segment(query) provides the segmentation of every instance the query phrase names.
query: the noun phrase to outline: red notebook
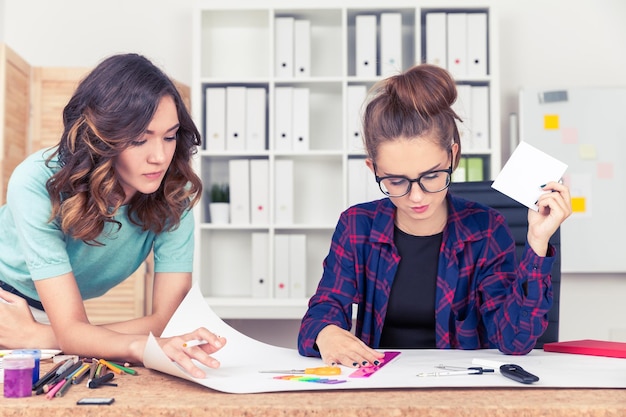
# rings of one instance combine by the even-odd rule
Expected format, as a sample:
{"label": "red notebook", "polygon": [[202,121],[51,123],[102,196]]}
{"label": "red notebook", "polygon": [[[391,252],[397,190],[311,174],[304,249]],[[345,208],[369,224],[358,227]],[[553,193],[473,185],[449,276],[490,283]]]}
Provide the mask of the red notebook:
{"label": "red notebook", "polygon": [[578,354],[597,356],[602,356],[620,358],[626,358],[626,343],[622,342],[606,341],[587,339],[581,340],[559,342],[545,343],[544,346],[544,351],[551,352]]}

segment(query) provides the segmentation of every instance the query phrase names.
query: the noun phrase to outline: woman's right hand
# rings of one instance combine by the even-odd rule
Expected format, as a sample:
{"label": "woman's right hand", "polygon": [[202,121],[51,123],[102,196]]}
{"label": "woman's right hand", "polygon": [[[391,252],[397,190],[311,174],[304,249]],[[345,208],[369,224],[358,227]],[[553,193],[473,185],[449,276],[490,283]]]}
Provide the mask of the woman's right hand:
{"label": "woman's right hand", "polygon": [[32,345],[32,340],[27,336],[36,333],[37,324],[34,319],[26,301],[21,297],[4,290],[0,288],[0,317],[3,317],[0,321],[0,347],[11,349]]}
{"label": "woman's right hand", "polygon": [[335,325],[329,325],[320,331],[316,339],[316,343],[324,363],[333,366],[339,364],[350,367],[357,367],[366,366],[371,364],[378,365],[378,361],[385,357],[383,353],[370,348],[366,344],[349,332]]}

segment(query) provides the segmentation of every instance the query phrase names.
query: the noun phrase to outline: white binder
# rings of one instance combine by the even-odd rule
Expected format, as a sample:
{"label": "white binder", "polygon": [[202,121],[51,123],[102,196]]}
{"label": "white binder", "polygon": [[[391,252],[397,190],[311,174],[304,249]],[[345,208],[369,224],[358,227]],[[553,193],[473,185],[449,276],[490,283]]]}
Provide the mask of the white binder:
{"label": "white binder", "polygon": [[310,20],[295,20],[294,25],[294,77],[310,77],[311,73],[311,35]]}
{"label": "white binder", "polygon": [[289,296],[290,285],[289,262],[289,245],[290,243],[289,236],[285,234],[278,234],[274,236],[274,298],[288,298]]}
{"label": "white binder", "polygon": [[269,163],[268,159],[250,159],[250,210],[251,224],[261,225],[265,225],[269,224]]}
{"label": "white binder", "polygon": [[310,115],[310,92],[309,88],[299,87],[294,87],[292,97],[293,101],[292,112],[292,134],[293,138],[292,149],[295,151],[309,151],[310,133],[310,123],[309,119]]}
{"label": "white binder", "polygon": [[234,86],[228,86],[226,89],[226,150],[245,150],[245,141],[246,135],[245,131],[246,123],[246,87]]}
{"label": "white binder", "polygon": [[269,297],[269,290],[270,286],[269,279],[269,234],[266,232],[253,232],[251,236],[251,252],[252,256],[251,263],[251,293],[253,298],[264,298]]}
{"label": "white binder", "polygon": [[356,43],[356,76],[363,77],[375,77],[377,73],[377,19],[376,15],[357,15],[355,23]]}
{"label": "white binder", "polygon": [[365,163],[365,160],[361,158],[350,158],[348,161],[348,205],[351,206],[364,202],[376,200],[384,197],[377,183],[376,183],[374,174]]}
{"label": "white binder", "polygon": [[275,51],[275,73],[276,77],[292,78],[294,75],[294,17],[275,17]]}
{"label": "white binder", "polygon": [[452,76],[460,78],[466,77],[468,72],[467,59],[467,13],[447,13],[447,61],[448,69]]}
{"label": "white binder", "polygon": [[467,42],[468,76],[477,77],[486,76],[487,74],[487,13],[469,13],[467,16]]}
{"label": "white binder", "polygon": [[245,149],[252,151],[259,151],[267,149],[267,129],[266,96],[266,92],[265,88],[255,88],[247,88],[246,93],[246,130]]}
{"label": "white binder", "polygon": [[447,69],[447,42],[446,13],[442,12],[431,12],[426,14],[426,63],[436,65]]}
{"label": "white binder", "polygon": [[470,150],[479,151],[488,151],[490,146],[489,131],[489,86],[471,86],[471,93],[470,117],[471,123],[471,141]]}
{"label": "white binder", "polygon": [[293,130],[292,126],[293,120],[293,87],[275,87],[275,115],[274,138],[274,149],[278,151],[288,151],[293,149]]}
{"label": "white binder", "polygon": [[289,225],[293,224],[294,216],[294,194],[293,183],[294,164],[293,160],[287,159],[277,159],[275,162],[275,203],[274,207],[275,217],[275,224],[280,225]]}
{"label": "white binder", "polygon": [[364,103],[367,93],[367,87],[364,85],[347,85],[347,112],[347,130],[348,152],[355,152],[364,153],[364,147],[362,135],[362,118],[364,107]]}
{"label": "white binder", "polygon": [[229,176],[230,198],[230,212],[231,224],[250,224],[250,167],[248,159],[231,159],[229,162]]}
{"label": "white binder", "polygon": [[453,103],[452,108],[462,120],[462,122],[457,122],[457,126],[459,133],[461,144],[462,152],[469,150],[471,145],[471,128],[472,123],[470,119],[471,113],[470,107],[471,105],[471,85],[465,84],[457,84],[457,100]]}
{"label": "white binder", "polygon": [[292,298],[306,298],[306,235],[302,234],[289,234],[289,281],[290,285],[289,296]]}
{"label": "white binder", "polygon": [[381,76],[388,76],[402,72],[402,15],[399,13],[382,13],[380,21],[380,50]]}
{"label": "white binder", "polygon": [[205,90],[205,134],[204,141],[206,149],[212,151],[222,151],[226,149],[226,143],[225,139],[226,131],[226,89],[223,87],[207,87]]}

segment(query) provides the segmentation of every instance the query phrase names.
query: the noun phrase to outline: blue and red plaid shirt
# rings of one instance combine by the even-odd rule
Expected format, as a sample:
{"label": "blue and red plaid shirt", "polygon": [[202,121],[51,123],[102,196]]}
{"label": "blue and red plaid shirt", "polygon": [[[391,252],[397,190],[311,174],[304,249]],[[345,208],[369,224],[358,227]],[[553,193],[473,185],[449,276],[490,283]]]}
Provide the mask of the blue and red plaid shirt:
{"label": "blue and red plaid shirt", "polygon": [[[439,259],[436,296],[436,342],[438,348],[454,348],[467,349],[496,348],[507,354],[525,354],[531,350],[548,325],[547,314],[552,304],[552,287],[550,273],[554,260],[555,248],[550,246],[547,257],[540,257],[526,244],[521,262],[516,261],[515,242],[503,216],[491,208],[447,194],[448,220],[444,231]],[[352,206],[342,213],[333,236],[329,255],[324,260],[322,277],[315,295],[309,300],[309,307],[302,321],[298,339],[298,351],[305,356],[320,356],[315,341],[319,332],[327,325],[334,324],[346,330],[351,330],[353,303],[358,306],[355,334],[370,347],[378,348],[385,319],[390,292],[400,258],[393,239],[396,208],[389,198]]]}

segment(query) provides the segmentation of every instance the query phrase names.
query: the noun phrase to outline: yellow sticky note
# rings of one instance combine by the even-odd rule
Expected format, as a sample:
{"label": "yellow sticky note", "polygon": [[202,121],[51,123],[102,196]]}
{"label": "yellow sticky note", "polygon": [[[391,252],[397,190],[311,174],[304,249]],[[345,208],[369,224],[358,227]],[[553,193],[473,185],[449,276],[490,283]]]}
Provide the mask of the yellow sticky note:
{"label": "yellow sticky note", "polygon": [[571,199],[572,207],[572,211],[575,213],[582,213],[586,211],[586,201],[585,197],[572,197]]}
{"label": "yellow sticky note", "polygon": [[544,129],[549,130],[554,130],[559,128],[559,116],[557,115],[544,115]]}
{"label": "yellow sticky note", "polygon": [[590,144],[580,144],[579,147],[579,155],[581,159],[588,160],[592,160],[596,159],[597,155],[596,147],[594,145]]}

